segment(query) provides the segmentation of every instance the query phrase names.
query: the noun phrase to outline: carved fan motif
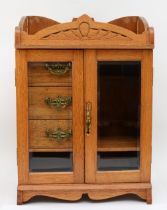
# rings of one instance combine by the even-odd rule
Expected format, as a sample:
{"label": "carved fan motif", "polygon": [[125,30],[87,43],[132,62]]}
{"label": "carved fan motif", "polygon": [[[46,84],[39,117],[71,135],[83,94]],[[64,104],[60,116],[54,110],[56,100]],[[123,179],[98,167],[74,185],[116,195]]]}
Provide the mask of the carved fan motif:
{"label": "carved fan motif", "polygon": [[114,32],[109,30],[104,29],[100,28],[102,29],[91,28],[89,23],[83,22],[81,22],[78,28],[62,30],[52,34],[50,34],[42,38],[42,39],[47,40],[98,40],[102,39],[104,40],[113,39],[117,38],[117,40],[130,40],[132,39],[128,37],[119,33]]}

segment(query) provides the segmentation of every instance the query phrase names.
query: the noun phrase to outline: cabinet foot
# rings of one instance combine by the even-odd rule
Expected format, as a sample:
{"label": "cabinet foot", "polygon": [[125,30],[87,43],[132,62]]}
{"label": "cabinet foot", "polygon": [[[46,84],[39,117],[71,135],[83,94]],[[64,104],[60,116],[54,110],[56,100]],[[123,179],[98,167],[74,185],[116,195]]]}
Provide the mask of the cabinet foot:
{"label": "cabinet foot", "polygon": [[150,188],[151,189],[147,189],[147,199],[146,197],[147,204],[152,204],[152,189]]}
{"label": "cabinet foot", "polygon": [[17,205],[19,205],[23,204],[23,191],[19,190],[17,190]]}

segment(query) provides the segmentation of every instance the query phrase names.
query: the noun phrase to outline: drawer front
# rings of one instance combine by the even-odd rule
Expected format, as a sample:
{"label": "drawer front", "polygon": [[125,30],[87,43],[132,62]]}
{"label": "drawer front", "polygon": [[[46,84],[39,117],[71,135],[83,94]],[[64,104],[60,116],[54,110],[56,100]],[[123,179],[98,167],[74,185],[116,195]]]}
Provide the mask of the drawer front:
{"label": "drawer front", "polygon": [[60,86],[60,85],[64,86],[68,86],[71,84],[72,76],[72,63],[70,62],[29,62],[28,65],[28,80],[29,86]]}
{"label": "drawer front", "polygon": [[72,92],[71,87],[29,87],[29,119],[71,119],[72,115]]}
{"label": "drawer front", "polygon": [[29,120],[29,148],[32,149],[56,149],[62,151],[68,151],[72,150],[72,121],[70,120]]}

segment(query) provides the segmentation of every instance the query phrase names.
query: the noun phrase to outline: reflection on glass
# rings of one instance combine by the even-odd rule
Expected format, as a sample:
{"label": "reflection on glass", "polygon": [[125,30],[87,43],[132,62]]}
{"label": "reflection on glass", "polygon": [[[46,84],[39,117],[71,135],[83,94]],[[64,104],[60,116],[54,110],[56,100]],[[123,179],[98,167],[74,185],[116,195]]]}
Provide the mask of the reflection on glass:
{"label": "reflection on glass", "polygon": [[127,170],[138,169],[139,163],[138,152],[99,152],[98,155],[98,170],[108,171],[109,170]]}
{"label": "reflection on glass", "polygon": [[[127,170],[139,168],[139,162],[140,154],[139,156],[140,144],[140,103],[141,71],[141,65],[139,61],[106,61],[102,62],[98,62],[98,151],[102,152],[98,154],[98,160],[97,162],[98,170],[122,170],[127,169]],[[115,166],[117,162],[118,166]]]}
{"label": "reflection on glass", "polygon": [[29,167],[31,172],[68,172],[73,170],[72,161],[72,153],[68,152],[31,152],[29,156]]}

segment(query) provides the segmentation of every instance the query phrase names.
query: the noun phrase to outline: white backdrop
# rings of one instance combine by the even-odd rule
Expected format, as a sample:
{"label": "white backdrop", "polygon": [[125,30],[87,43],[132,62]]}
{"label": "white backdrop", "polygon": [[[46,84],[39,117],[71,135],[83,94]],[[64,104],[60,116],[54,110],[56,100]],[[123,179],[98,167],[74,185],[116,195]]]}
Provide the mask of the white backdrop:
{"label": "white backdrop", "polygon": [[[166,130],[167,120],[167,56],[166,50],[167,46],[167,4],[165,0],[137,0],[85,0],[0,0],[0,209],[45,209],[48,207],[51,209],[75,209],[94,208],[99,209],[103,208],[110,209],[135,209],[158,209],[162,210],[167,208],[167,134]],[[73,17],[77,17],[85,13],[99,21],[108,21],[122,16],[137,15],[145,17],[150,25],[154,27],[155,31],[154,69],[154,78],[153,117],[153,157],[152,172],[153,194],[153,205],[149,206],[142,202],[137,200],[122,199],[109,202],[100,202],[96,203],[88,201],[83,201],[75,203],[54,202],[36,202],[19,207],[15,205],[16,201],[17,172],[16,169],[16,133],[15,78],[14,74],[15,64],[14,37],[14,30],[19,21],[22,16],[31,15],[36,15],[49,17],[61,22],[70,21]]]}

